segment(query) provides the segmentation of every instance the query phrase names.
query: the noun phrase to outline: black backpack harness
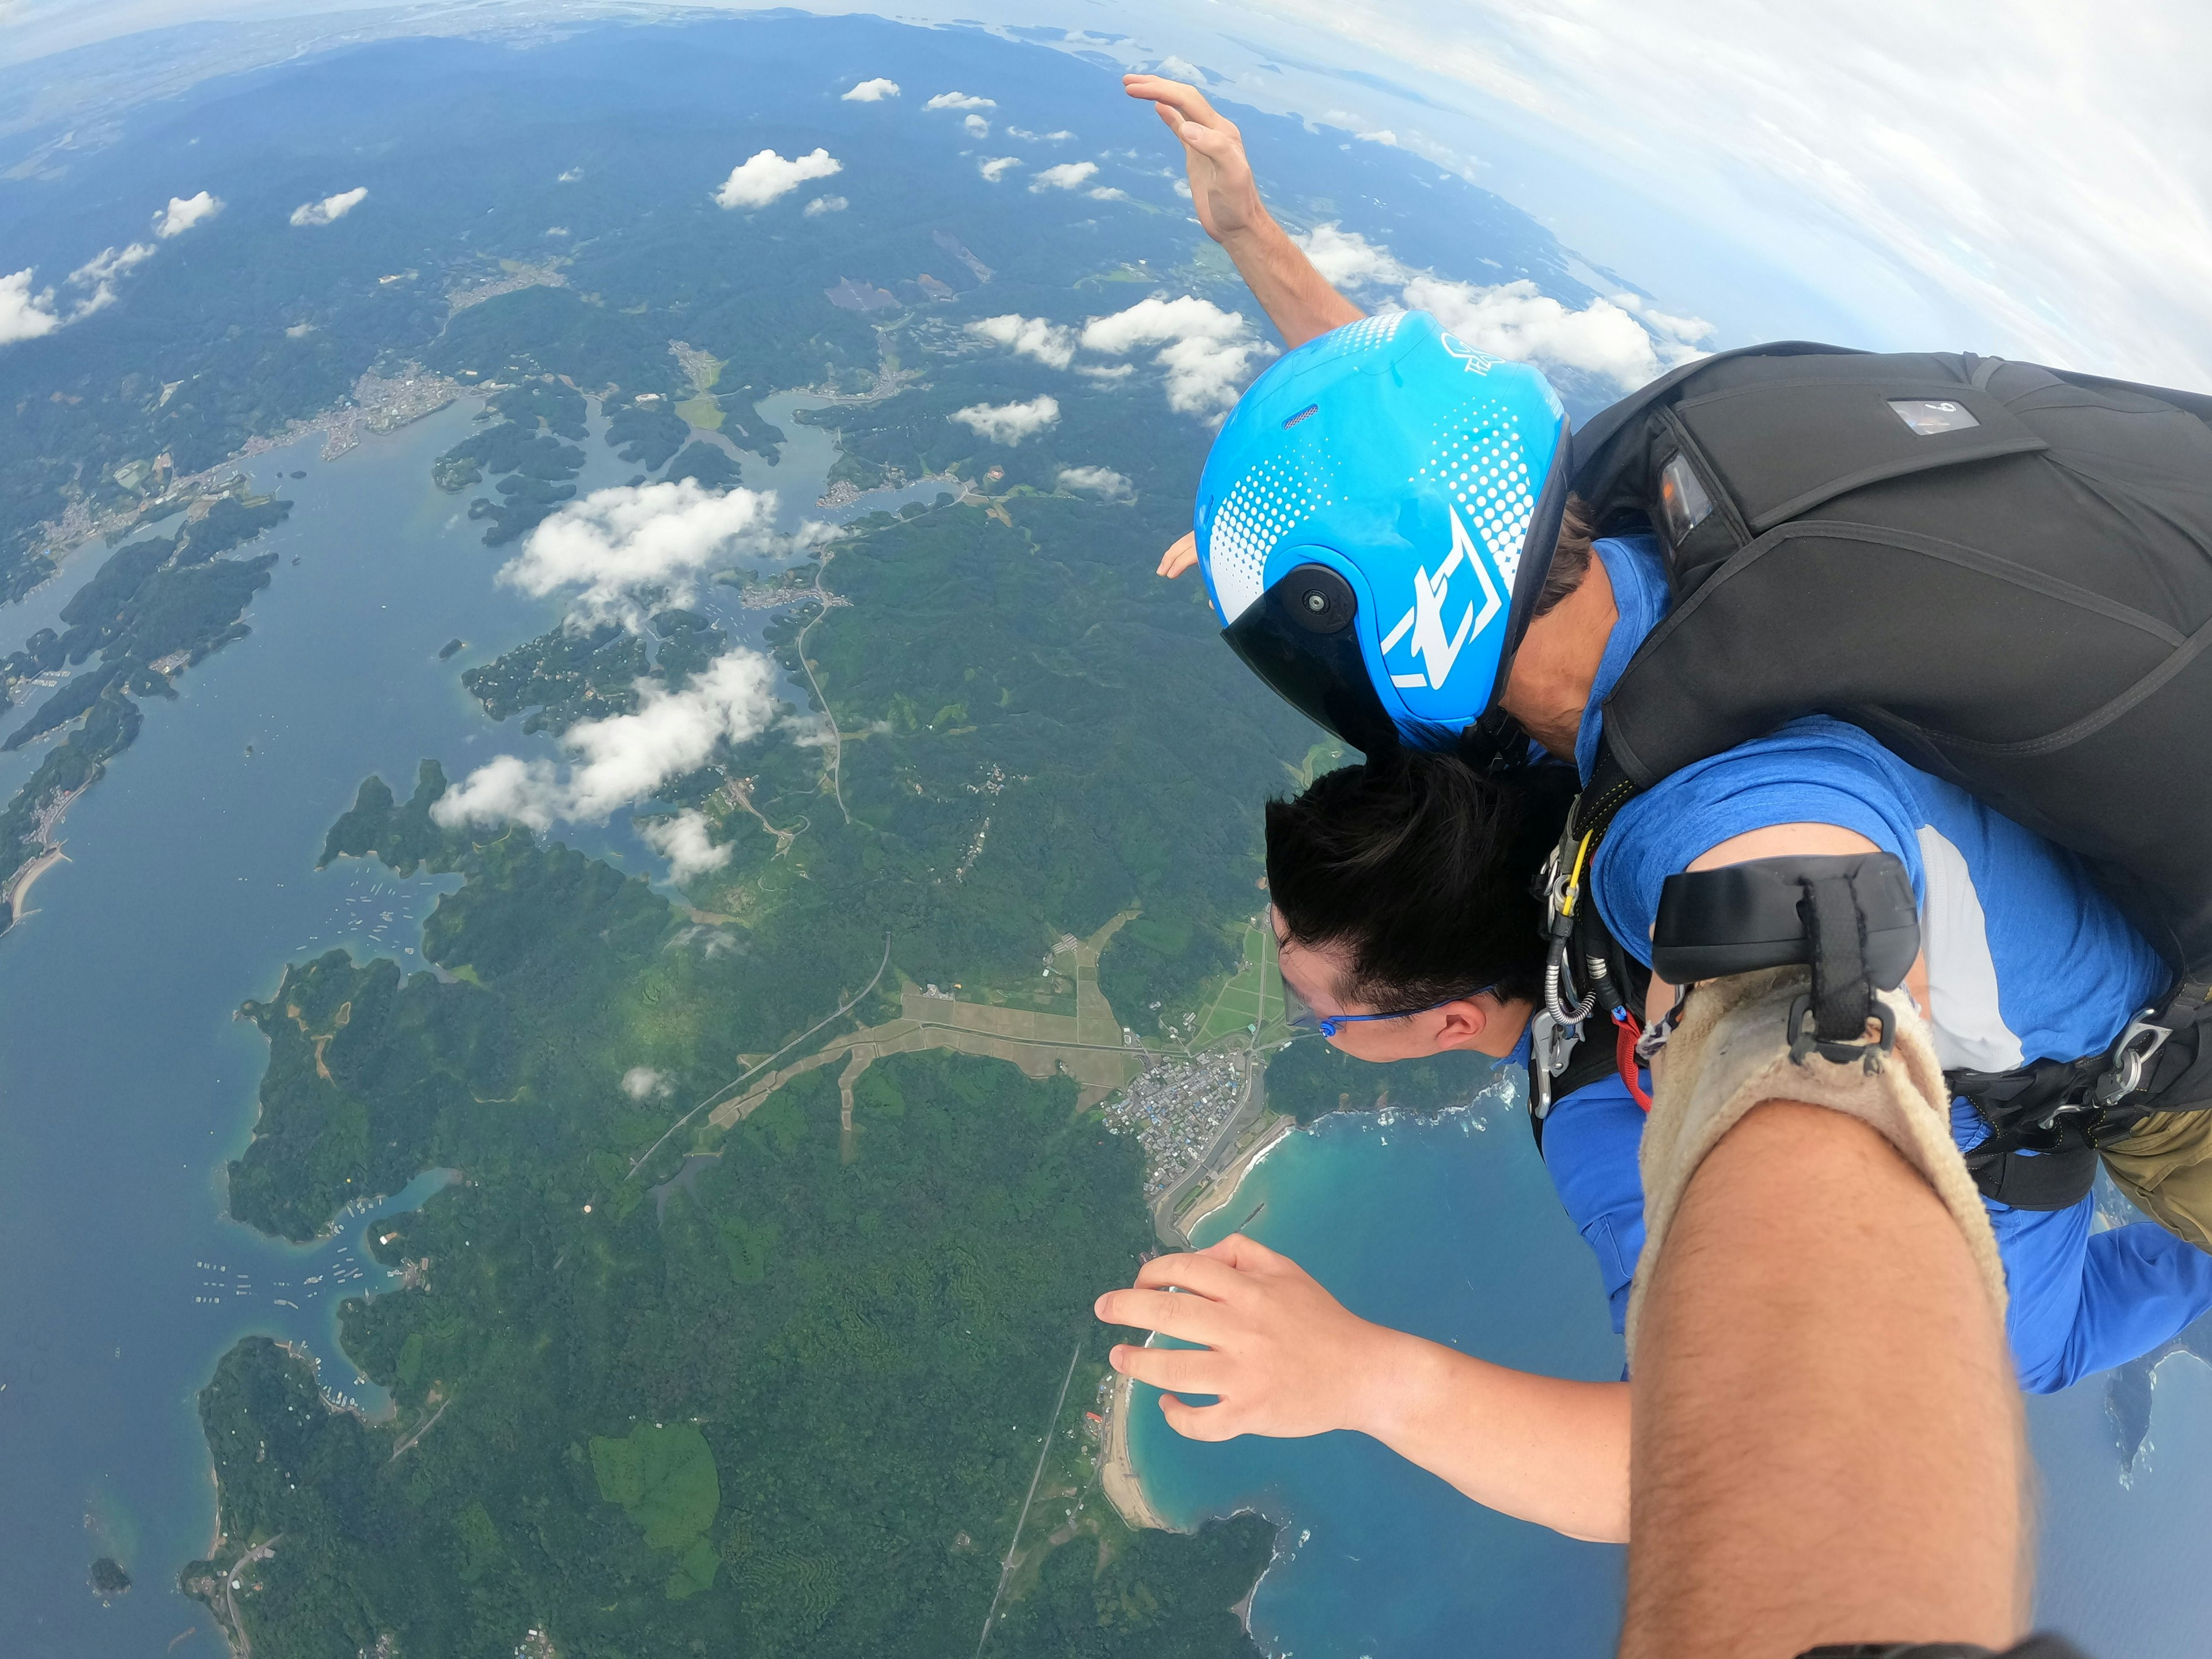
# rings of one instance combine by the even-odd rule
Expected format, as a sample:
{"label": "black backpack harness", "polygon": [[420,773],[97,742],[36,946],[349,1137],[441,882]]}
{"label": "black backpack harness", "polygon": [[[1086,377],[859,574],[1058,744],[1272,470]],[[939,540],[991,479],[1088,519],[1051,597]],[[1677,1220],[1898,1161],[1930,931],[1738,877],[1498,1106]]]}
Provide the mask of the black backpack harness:
{"label": "black backpack harness", "polygon": [[[1793,1018],[1794,1048],[1842,1059],[1873,1018],[1882,1027],[1874,1051],[1886,1054],[1890,1035],[1877,994],[1900,986],[1919,951],[1919,931],[1907,872],[1892,854],[1764,860],[1667,878],[1654,935],[1653,962],[1672,985],[1800,963],[1811,969],[1813,985]],[[2203,987],[2182,986],[2130,1021],[2110,1049],[2067,1060],[2039,1060],[2006,1072],[1945,1071],[1951,1093],[1970,1103],[1991,1133],[1966,1157],[1978,1188],[1990,1198],[2022,1210],[2069,1209],[2092,1188],[2097,1151],[2156,1111],[2205,1109],[2212,1085],[2197,1059],[2208,1022]],[[1600,917],[1586,882],[1604,826],[1571,825],[1546,868],[1547,955],[1541,1001],[1530,1024],[1529,1121],[1540,1151],[1544,1123],[1557,1100],[1616,1073],[1645,1110],[1651,1105],[1638,1073],[1665,1041],[1680,1003],[1652,1020],[1645,1003],[1651,971],[1620,948]],[[1613,1029],[1610,1044],[1589,1030],[1601,1012]],[[1756,902],[1746,902],[1744,884],[1756,883]]]}
{"label": "black backpack harness", "polygon": [[[2075,854],[2175,969],[2173,986],[2100,1054],[2039,1060],[2010,1072],[1946,1073],[1991,1129],[1968,1160],[1984,1194],[2019,1208],[2066,1208],[2089,1189],[2097,1149],[2155,1114],[2212,1108],[2212,399],[1964,354],[1872,355],[1789,342],[1688,364],[1593,419],[1575,439],[1574,486],[1605,534],[1650,528],[1662,545],[1675,601],[1607,698],[1600,758],[1545,875],[1548,956],[1543,1000],[1532,1024],[1531,1113],[1539,1126],[1553,1097],[1616,1066],[1637,1093],[1636,1056],[1664,1041],[1666,1020],[1645,1034],[1642,971],[1607,934],[1587,894],[1589,865],[1620,806],[1663,776],[1812,712],[1856,723],[1896,753]],[[1846,1047],[1863,1034],[1873,993],[1900,984],[1918,942],[1885,985],[1865,951],[1869,903],[1891,904],[1903,869],[1867,860],[1759,860],[1778,885],[1753,906],[1717,872],[1669,878],[1655,935],[1654,963],[1671,983],[1798,961],[1814,969],[1804,1041]],[[1601,1008],[1616,1029],[1610,1057],[1583,1030]]]}

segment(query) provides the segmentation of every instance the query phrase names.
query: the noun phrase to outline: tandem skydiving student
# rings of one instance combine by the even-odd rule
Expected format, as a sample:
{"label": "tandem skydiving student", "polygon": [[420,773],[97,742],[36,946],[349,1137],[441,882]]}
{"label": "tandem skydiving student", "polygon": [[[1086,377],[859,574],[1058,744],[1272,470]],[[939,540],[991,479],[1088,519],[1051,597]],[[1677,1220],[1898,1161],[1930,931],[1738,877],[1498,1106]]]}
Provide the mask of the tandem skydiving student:
{"label": "tandem skydiving student", "polygon": [[[1518,735],[1577,769],[1587,789],[1576,825],[1595,845],[1616,805],[1659,778],[1809,708],[1835,708],[2069,847],[2096,854],[2103,890],[2120,895],[2170,965],[2093,1050],[2040,1046],[2021,1029],[1996,1030],[1945,1059],[1998,1132],[1977,1179],[2015,1202],[2028,1176],[2071,1202],[2101,1164],[2133,1200],[2181,1237],[2212,1250],[2212,782],[2197,734],[2212,714],[2212,659],[2195,645],[2212,613],[2212,400],[1972,356],[1880,357],[1785,342],[1679,369],[1571,434],[1559,401],[1540,373],[1462,341],[1423,312],[1367,318],[1325,280],[1262,204],[1237,129],[1191,87],[1140,75],[1127,90],[1152,103],[1185,148],[1194,208],[1292,349],[1247,391],[1215,443],[1201,482],[1194,530],[1161,561],[1164,576],[1199,568],[1229,645],[1285,700],[1359,749],[1480,738],[1504,757]],[[1557,1074],[1570,1033],[1553,1025],[1538,1082]],[[1612,1047],[1607,1006],[1585,1023],[1583,1049]],[[1793,781],[1782,749],[1772,788]],[[2066,1147],[2063,1162],[2017,1156]],[[2049,972],[2075,971],[2056,945]]]}
{"label": "tandem skydiving student", "polygon": [[[1929,1022],[1942,1060],[1985,1066],[2102,1049],[2162,980],[2164,964],[2067,855],[1949,786],[1906,766],[1856,728],[1816,716],[1669,778],[1624,808],[1596,856],[1589,886],[1613,936],[1644,960],[1667,876],[1780,854],[1893,853],[1909,871],[1925,944],[1905,986]],[[1381,1062],[1464,1048],[1525,1065],[1542,973],[1541,910],[1524,873],[1559,834],[1572,783],[1562,767],[1487,775],[1448,755],[1407,750],[1324,775],[1297,799],[1267,809],[1267,871],[1285,987],[1310,1023],[1344,1053]],[[1357,1318],[1287,1257],[1234,1237],[1195,1255],[1160,1256],[1097,1306],[1101,1319],[1205,1344],[1206,1351],[1117,1346],[1115,1369],[1161,1388],[1169,1423],[1195,1439],[1362,1429],[1486,1505],[1584,1539],[1625,1540],[1629,1510],[1629,1388],[1522,1374]],[[2009,1295],[2006,1329],[2021,1386],[2047,1393],[2154,1350],[2212,1307],[2212,1256],[2147,1221],[2095,1232],[2093,1196],[2061,1209],[2028,1210],[1984,1200]],[[1617,1331],[1623,1328],[1644,1240],[1644,1194],[1638,1161],[1646,1112],[1620,1072],[1612,1070],[1563,1094],[1538,1127],[1542,1157],[1565,1206],[1595,1256]],[[1957,1144],[1970,1150],[1987,1131],[1963,1101],[1951,1113]],[[1177,1395],[1218,1395],[1219,1404],[1193,1408]]]}

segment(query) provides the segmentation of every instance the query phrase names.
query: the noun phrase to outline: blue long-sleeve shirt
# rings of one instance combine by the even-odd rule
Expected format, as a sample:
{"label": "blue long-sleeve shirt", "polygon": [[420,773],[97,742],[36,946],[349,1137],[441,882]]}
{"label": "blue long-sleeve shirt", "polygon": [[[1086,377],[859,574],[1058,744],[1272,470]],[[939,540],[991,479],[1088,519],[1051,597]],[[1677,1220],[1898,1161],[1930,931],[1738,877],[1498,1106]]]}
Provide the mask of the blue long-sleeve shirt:
{"label": "blue long-sleeve shirt", "polygon": [[[1990,1071],[2104,1051],[2133,1014],[2162,990],[2167,972],[2153,951],[2096,888],[2078,860],[1949,785],[1905,764],[1858,728],[1814,716],[1673,774],[1620,809],[1591,871],[1591,891],[1614,939],[1644,963],[1662,882],[1715,845],[1752,830],[1802,821],[1850,828],[1904,860],[1920,904],[1931,1031],[1942,1064]],[[2023,1387],[2046,1393],[2150,1351],[2212,1307],[2212,1256],[2146,1222],[2093,1233],[2094,1200],[2048,1212],[1987,1203],[2009,1288],[2008,1334]],[[1545,1126],[1545,1160],[1571,1218],[1597,1255],[1619,1329],[1644,1236],[1638,1152],[1644,1115],[1615,1077],[1575,1091],[1557,1103]],[[1620,615],[1601,665],[1577,757],[1586,776],[1595,752],[1603,701],[1667,603],[1656,549],[1634,539],[1598,544]],[[1987,1131],[1962,1102],[1953,1109],[1954,1137],[1970,1149]]]}

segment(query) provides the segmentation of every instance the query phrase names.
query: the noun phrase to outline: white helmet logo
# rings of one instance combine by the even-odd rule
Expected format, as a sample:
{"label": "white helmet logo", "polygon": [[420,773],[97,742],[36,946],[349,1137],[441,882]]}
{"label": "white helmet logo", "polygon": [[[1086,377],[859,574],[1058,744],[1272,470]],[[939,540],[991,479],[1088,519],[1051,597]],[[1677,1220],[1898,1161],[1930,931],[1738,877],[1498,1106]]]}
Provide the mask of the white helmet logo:
{"label": "white helmet logo", "polygon": [[[1424,566],[1414,573],[1414,603],[1380,646],[1385,659],[1411,633],[1410,655],[1423,664],[1425,672],[1391,673],[1392,684],[1398,688],[1441,690],[1449,679],[1460,653],[1469,638],[1487,627],[1504,605],[1485,562],[1454,507],[1449,510],[1452,534],[1450,554],[1432,579]],[[1467,605],[1455,633],[1447,637],[1444,611],[1451,577],[1463,562],[1474,574],[1485,595],[1480,614],[1472,600]]]}

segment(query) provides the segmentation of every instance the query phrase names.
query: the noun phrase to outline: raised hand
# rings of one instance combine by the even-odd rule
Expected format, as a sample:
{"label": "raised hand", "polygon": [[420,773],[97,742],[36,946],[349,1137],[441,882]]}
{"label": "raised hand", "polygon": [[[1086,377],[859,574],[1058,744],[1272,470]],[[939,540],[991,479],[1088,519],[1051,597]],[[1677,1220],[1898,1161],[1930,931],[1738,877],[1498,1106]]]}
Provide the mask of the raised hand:
{"label": "raised hand", "polygon": [[1183,147],[1194,213],[1206,233],[1224,247],[1290,349],[1364,315],[1359,308],[1334,290],[1267,210],[1248,161],[1240,131],[1192,86],[1150,74],[1125,76],[1125,89],[1132,98],[1149,101]]}
{"label": "raised hand", "polygon": [[1137,74],[1124,76],[1125,89],[1131,97],[1152,101],[1163,121],[1182,142],[1194,210],[1203,228],[1215,240],[1224,242],[1269,223],[1248,161],[1239,128],[1215,110],[1195,87],[1153,75]]}
{"label": "raised hand", "polygon": [[1164,553],[1158,567],[1158,575],[1172,580],[1194,567],[1197,562],[1194,532],[1189,532],[1182,537]]}

